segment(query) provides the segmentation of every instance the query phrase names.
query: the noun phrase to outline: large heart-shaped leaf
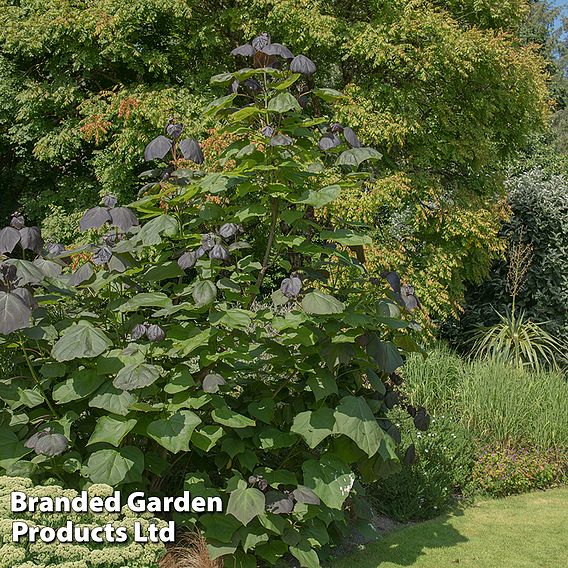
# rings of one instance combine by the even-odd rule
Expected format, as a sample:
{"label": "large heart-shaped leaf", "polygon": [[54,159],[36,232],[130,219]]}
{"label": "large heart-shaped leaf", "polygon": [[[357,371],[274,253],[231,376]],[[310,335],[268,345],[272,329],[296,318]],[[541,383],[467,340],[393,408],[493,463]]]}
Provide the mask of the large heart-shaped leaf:
{"label": "large heart-shaped leaf", "polygon": [[106,378],[97,374],[96,369],[82,369],[75,372],[72,377],[61,383],[55,386],[52,392],[53,398],[58,404],[64,404],[84,398],[92,393],[102,385]]}
{"label": "large heart-shaped leaf", "polygon": [[289,93],[285,92],[277,95],[269,101],[267,106],[268,110],[273,112],[282,113],[293,110],[300,111],[301,109],[300,105],[295,97]]}
{"label": "large heart-shaped leaf", "polygon": [[166,419],[157,420],[149,424],[147,428],[147,434],[165,448],[174,453],[181,451],[189,451],[189,443],[195,427],[201,423],[201,419],[194,413],[188,410],[181,410]]}
{"label": "large heart-shaped leaf", "polygon": [[137,419],[129,419],[119,416],[102,416],[98,420],[94,430],[87,444],[89,445],[102,442],[111,444],[118,447],[126,435],[133,429],[137,422]]}
{"label": "large heart-shaped leaf", "polygon": [[112,345],[112,341],[106,336],[104,332],[85,321],[81,321],[65,330],[62,336],[53,347],[52,352],[52,356],[59,362],[67,361],[79,358],[93,358],[103,353],[106,349]]}
{"label": "large heart-shaped leaf", "polygon": [[209,280],[202,280],[197,282],[193,289],[192,294],[193,298],[198,306],[204,306],[211,303],[216,297],[217,293],[217,289],[214,283]]}
{"label": "large heart-shaped leaf", "polygon": [[344,304],[332,296],[319,290],[315,290],[307,294],[302,301],[302,306],[307,314],[322,315],[335,314],[343,312],[345,308]]}
{"label": "large heart-shaped leaf", "polygon": [[361,397],[347,396],[342,399],[334,414],[335,422],[334,433],[342,434],[353,440],[361,450],[371,457],[378,451],[381,440],[384,438],[384,434],[367,402]]}
{"label": "large heart-shaped leaf", "polygon": [[144,455],[140,449],[133,447],[126,447],[118,450],[110,449],[99,450],[91,455],[86,465],[83,469],[83,473],[94,483],[115,486],[124,483],[139,481],[141,477],[144,467]]}
{"label": "large heart-shaped leaf", "polygon": [[308,192],[302,195],[296,202],[312,206],[316,208],[321,208],[339,198],[341,191],[341,187],[338,185],[330,185],[318,190],[308,190]]}
{"label": "large heart-shaped leaf", "polygon": [[127,391],[138,389],[148,386],[154,383],[160,376],[162,369],[155,365],[144,363],[135,363],[127,365],[120,370],[113,381],[113,384],[115,388]]}
{"label": "large heart-shaped leaf", "polygon": [[89,406],[95,408],[100,408],[112,413],[124,416],[128,414],[131,405],[137,402],[137,396],[130,392],[116,389],[111,383],[105,383],[99,388],[89,402]]}
{"label": "large heart-shaped leaf", "polygon": [[144,153],[144,160],[149,161],[156,159],[163,159],[171,149],[172,143],[169,139],[162,135],[160,135],[151,141],[146,147]]}
{"label": "large heart-shaped leaf", "polygon": [[159,244],[162,242],[162,235],[169,237],[176,236],[179,227],[177,219],[169,215],[161,215],[144,224],[137,234],[137,238],[146,246],[151,246]]}
{"label": "large heart-shaped leaf", "polygon": [[362,147],[358,148],[352,148],[341,153],[337,160],[337,165],[348,165],[357,167],[366,160],[377,160],[381,158],[382,154],[373,148]]}
{"label": "large heart-shaped leaf", "polygon": [[345,464],[337,458],[324,455],[318,460],[307,460],[302,466],[304,477],[304,484],[308,487],[329,507],[335,509],[341,509],[345,501],[349,495],[353,486],[355,480],[355,476]]}
{"label": "large heart-shaped leaf", "polygon": [[239,520],[242,524],[246,526],[256,517],[264,513],[266,500],[264,494],[256,488],[246,488],[240,487],[231,492],[227,506],[226,513],[232,515]]}
{"label": "large heart-shaped leaf", "polygon": [[0,334],[9,334],[15,331],[29,327],[32,313],[31,309],[18,294],[8,292],[0,291]]}
{"label": "large heart-shaped leaf", "polygon": [[314,411],[306,411],[298,414],[295,418],[290,431],[299,434],[306,442],[310,448],[314,448],[327,437],[333,433],[335,425],[334,411],[330,408],[323,407]]}

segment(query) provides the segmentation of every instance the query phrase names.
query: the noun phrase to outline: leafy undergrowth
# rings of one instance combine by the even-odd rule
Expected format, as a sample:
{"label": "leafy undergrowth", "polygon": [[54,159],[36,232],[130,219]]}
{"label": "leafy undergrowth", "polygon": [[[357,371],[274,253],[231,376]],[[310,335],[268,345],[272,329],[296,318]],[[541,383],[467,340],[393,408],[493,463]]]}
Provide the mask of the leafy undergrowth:
{"label": "leafy undergrowth", "polygon": [[538,492],[496,500],[478,502],[475,506],[394,532],[379,542],[368,546],[360,552],[333,562],[334,568],[349,568],[355,565],[359,568],[391,568],[411,565],[415,568],[437,568],[456,565],[475,568],[516,568],[557,567],[566,565],[566,552],[568,545],[568,488],[564,487],[543,492]]}

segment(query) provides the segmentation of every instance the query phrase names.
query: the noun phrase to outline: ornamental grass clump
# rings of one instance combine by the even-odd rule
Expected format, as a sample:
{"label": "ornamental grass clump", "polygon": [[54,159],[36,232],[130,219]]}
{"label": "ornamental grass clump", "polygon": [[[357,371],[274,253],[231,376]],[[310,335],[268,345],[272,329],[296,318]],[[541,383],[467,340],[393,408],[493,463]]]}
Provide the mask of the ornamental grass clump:
{"label": "ornamental grass clump", "polygon": [[[29,245],[17,228],[0,234],[0,247],[4,252],[0,298],[0,330],[3,347],[13,353],[14,371],[2,380],[1,467],[9,474],[24,474],[35,479],[55,476],[70,487],[104,483],[127,491],[145,489],[159,495],[174,495],[186,489],[196,496],[223,498],[225,514],[175,513],[177,524],[204,534],[211,561],[222,560],[225,568],[274,565],[284,558],[295,558],[302,566],[316,567],[342,535],[353,527],[366,528],[371,517],[362,485],[398,469],[400,433],[389,417],[389,409],[403,403],[395,391],[401,380],[397,372],[407,352],[420,350],[413,313],[418,304],[411,288],[393,273],[385,275],[392,291],[381,300],[366,291],[379,276],[370,274],[354,250],[371,241],[359,224],[338,227],[318,223],[314,213],[373,175],[380,152],[365,146],[348,126],[333,123],[325,115],[344,94],[315,84],[316,64],[262,35],[232,52],[246,66],[213,77],[212,84],[227,93],[209,104],[203,117],[218,120],[218,131],[232,141],[220,154],[221,171],[208,169],[199,141],[184,136],[183,124],[169,119],[163,132],[148,144],[143,155],[150,165],[137,201],[125,208],[111,195],[83,215],[81,229],[100,235],[100,241],[70,250],[55,245],[44,251],[36,235],[31,256],[22,257],[15,245]],[[424,408],[408,407],[409,419],[423,431],[430,420]],[[333,275],[347,267],[354,277],[348,290],[337,288]],[[80,253],[88,256],[73,269],[68,262]]]}

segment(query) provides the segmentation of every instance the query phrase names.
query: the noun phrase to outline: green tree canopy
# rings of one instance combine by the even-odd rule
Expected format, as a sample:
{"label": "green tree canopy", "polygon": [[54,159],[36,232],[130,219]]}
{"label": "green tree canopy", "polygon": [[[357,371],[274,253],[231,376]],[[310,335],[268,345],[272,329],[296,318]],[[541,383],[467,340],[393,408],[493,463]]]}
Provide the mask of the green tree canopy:
{"label": "green tree canopy", "polygon": [[[437,0],[372,0],[352,1],[258,0],[217,2],[186,0],[93,0],[87,3],[64,0],[0,0],[0,150],[2,154],[2,214],[7,216],[19,201],[29,217],[40,220],[59,205],[64,211],[81,210],[98,192],[131,195],[143,144],[172,114],[186,124],[186,131],[196,136],[215,126],[196,120],[210,89],[206,76],[231,68],[230,50],[244,37],[249,39],[266,30],[278,41],[319,61],[318,84],[340,88],[349,96],[337,109],[337,119],[354,126],[364,144],[376,146],[385,156],[378,167],[392,193],[365,189],[369,210],[355,212],[381,228],[381,243],[394,253],[376,266],[391,269],[406,254],[406,274],[419,280],[415,283],[431,308],[441,293],[443,310],[454,309],[465,280],[481,278],[492,255],[499,251],[497,236],[500,216],[494,212],[494,196],[500,192],[504,164],[524,143],[529,134],[543,125],[549,107],[543,60],[521,40],[520,30],[529,6],[523,0]],[[442,283],[428,302],[430,282]],[[361,195],[353,195],[352,204],[362,203]],[[429,222],[433,206],[438,222]]]}

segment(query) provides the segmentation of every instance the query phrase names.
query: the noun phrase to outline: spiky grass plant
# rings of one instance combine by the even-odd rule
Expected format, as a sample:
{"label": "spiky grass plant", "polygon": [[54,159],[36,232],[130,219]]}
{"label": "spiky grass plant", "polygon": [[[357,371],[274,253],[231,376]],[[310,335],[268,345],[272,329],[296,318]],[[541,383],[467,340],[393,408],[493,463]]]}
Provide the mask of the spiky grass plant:
{"label": "spiky grass plant", "polygon": [[566,348],[565,344],[546,331],[545,326],[548,322],[534,322],[527,318],[525,312],[521,310],[517,315],[516,300],[519,293],[526,281],[526,277],[533,258],[533,246],[524,240],[524,232],[521,228],[518,241],[510,244],[508,254],[509,267],[507,277],[507,288],[511,296],[511,310],[504,315],[496,311],[500,321],[492,326],[482,327],[474,332],[470,341],[473,345],[471,353],[474,358],[493,358],[499,361],[509,363],[519,367],[527,367],[538,371],[543,367],[558,369],[558,359]]}

